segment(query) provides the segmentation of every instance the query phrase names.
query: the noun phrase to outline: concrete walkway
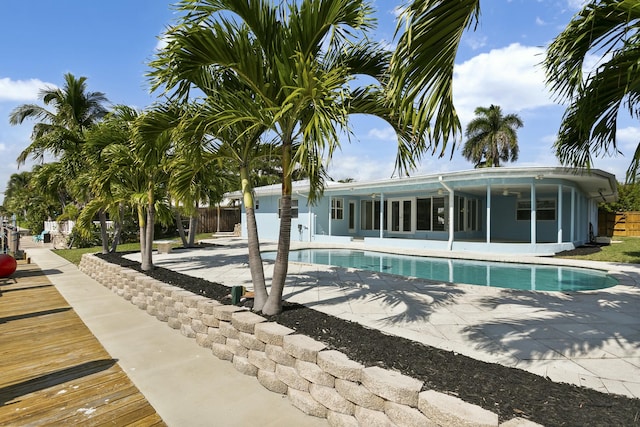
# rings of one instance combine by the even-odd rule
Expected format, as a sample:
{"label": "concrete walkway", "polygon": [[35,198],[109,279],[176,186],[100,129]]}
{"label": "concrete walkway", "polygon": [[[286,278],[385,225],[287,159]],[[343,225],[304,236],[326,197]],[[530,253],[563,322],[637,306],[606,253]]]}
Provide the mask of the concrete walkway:
{"label": "concrete walkway", "polygon": [[218,359],[209,350],[197,345],[195,340],[187,338],[139,309],[80,272],[74,265],[56,255],[43,245],[28,244],[24,238],[21,247],[27,254],[43,271],[109,353],[118,363],[169,426],[246,426],[250,425],[273,426],[327,426],[326,420],[308,416],[292,406],[286,397],[271,392],[262,387],[255,378],[243,375],[234,369],[232,364]]}
{"label": "concrete walkway", "polygon": [[[589,387],[604,392],[640,398],[640,266],[608,264],[570,260],[551,259],[555,262],[569,266],[596,267],[608,270],[621,280],[620,284],[608,289],[572,293],[515,291],[506,289],[436,282],[362,271],[310,264],[290,263],[285,298],[333,315],[433,346],[467,355],[485,361],[523,369],[558,381]],[[221,246],[192,250],[175,250],[169,254],[154,254],[154,263],[159,266],[230,286],[235,285],[252,286],[247,261],[246,241],[241,239],[217,239],[211,242]],[[265,262],[265,276],[271,278],[273,263]],[[320,245],[292,242],[292,248]],[[543,263],[550,259],[528,258],[528,262]],[[347,247],[354,249],[372,249],[353,243]],[[261,250],[275,249],[274,244],[263,244]],[[492,260],[521,260],[493,256]],[[466,254],[438,254],[450,256],[470,256]]]}

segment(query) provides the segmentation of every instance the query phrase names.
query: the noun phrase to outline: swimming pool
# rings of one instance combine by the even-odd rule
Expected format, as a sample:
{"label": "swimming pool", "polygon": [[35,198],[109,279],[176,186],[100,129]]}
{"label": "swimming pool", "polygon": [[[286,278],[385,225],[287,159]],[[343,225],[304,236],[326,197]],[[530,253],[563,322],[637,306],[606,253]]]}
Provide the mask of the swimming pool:
{"label": "swimming pool", "polygon": [[[591,269],[559,266],[509,263],[399,255],[367,251],[334,249],[306,249],[291,251],[289,257],[290,261],[360,269],[447,282],[525,290],[550,291],[577,291],[603,289],[616,285],[617,280],[603,271]],[[276,252],[262,252],[263,259],[275,260]]]}

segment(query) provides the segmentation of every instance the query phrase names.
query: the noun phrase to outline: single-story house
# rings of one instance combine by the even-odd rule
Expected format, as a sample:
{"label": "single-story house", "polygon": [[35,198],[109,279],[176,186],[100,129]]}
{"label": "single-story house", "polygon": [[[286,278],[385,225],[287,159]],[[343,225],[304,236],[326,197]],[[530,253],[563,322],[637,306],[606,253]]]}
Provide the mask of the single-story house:
{"label": "single-story house", "polygon": [[[308,205],[308,181],[294,182],[292,198],[292,240],[333,243],[363,242],[372,246],[495,253],[549,255],[565,250],[569,250],[591,241],[598,229],[598,203],[617,200],[617,183],[614,175],[603,171],[554,167],[505,168],[501,167],[371,181],[346,183],[328,182],[322,198],[314,205]],[[255,188],[255,211],[260,241],[274,241],[278,239],[279,223],[280,184]],[[242,206],[242,235],[246,237],[246,211]],[[240,193],[235,192],[230,197],[240,198]]]}

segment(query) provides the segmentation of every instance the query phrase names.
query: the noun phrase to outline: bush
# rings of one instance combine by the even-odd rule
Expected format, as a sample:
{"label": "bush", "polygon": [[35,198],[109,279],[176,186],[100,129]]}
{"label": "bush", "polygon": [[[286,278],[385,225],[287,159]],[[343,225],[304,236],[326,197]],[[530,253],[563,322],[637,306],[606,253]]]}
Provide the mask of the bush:
{"label": "bush", "polygon": [[79,231],[78,227],[74,227],[68,237],[68,241],[69,241],[72,247],[79,248],[87,248],[95,246],[99,246],[102,244],[100,236],[100,231],[98,227],[94,225],[92,225],[91,231],[89,236],[84,235]]}

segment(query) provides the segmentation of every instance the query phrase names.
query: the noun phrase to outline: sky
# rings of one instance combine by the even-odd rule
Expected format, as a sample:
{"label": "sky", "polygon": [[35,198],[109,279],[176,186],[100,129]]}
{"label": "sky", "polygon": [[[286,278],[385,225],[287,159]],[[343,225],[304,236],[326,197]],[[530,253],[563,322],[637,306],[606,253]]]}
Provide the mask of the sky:
{"label": "sky", "polygon": [[[87,77],[88,90],[105,93],[111,104],[124,104],[143,109],[157,99],[157,94],[151,93],[146,75],[149,61],[162,43],[162,32],[178,18],[171,6],[175,1],[159,0],[113,0],[102,2],[79,0],[24,0],[0,2],[0,160],[0,189],[2,193],[12,173],[30,169],[31,163],[17,167],[16,158],[29,144],[33,121],[27,121],[17,126],[10,125],[8,119],[12,110],[21,104],[38,102],[38,91],[44,87],[62,86],[64,73]],[[454,69],[454,101],[464,129],[478,106],[500,105],[504,114],[518,114],[525,123],[518,131],[519,160],[506,166],[559,166],[552,149],[565,107],[558,104],[545,87],[542,63],[546,46],[562,31],[582,5],[583,0],[483,0],[478,29],[464,34]],[[342,150],[335,154],[328,173],[334,179],[352,178],[357,181],[390,178],[393,174],[397,146],[393,130],[382,120],[357,115],[351,120],[352,137],[342,143]],[[624,117],[619,121],[618,146],[624,156],[597,158],[592,166],[616,175],[618,181],[624,181],[624,175],[640,137],[640,124]],[[455,146],[449,142],[445,157],[426,155],[412,175],[428,174],[471,169],[473,165],[461,156],[462,138]],[[393,49],[398,10],[406,2],[398,0],[374,0],[378,26],[372,37]]]}

